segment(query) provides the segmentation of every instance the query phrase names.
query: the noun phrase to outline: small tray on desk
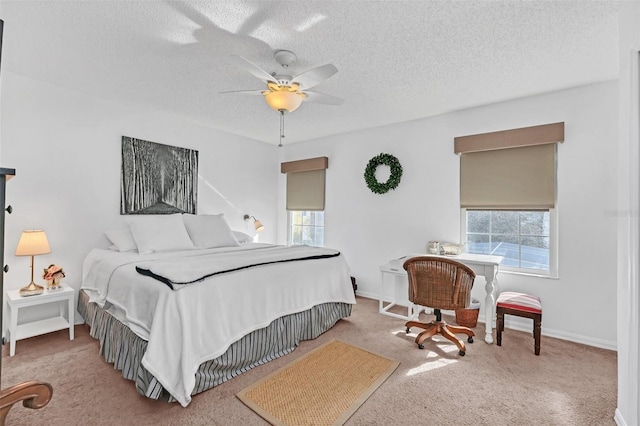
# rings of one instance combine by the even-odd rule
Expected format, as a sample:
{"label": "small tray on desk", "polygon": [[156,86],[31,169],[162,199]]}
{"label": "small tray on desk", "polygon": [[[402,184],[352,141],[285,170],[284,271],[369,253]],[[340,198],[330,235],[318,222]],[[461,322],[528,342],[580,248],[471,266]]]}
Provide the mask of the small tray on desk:
{"label": "small tray on desk", "polygon": [[414,257],[423,256],[428,256],[428,254],[424,253],[412,253],[389,261],[390,268],[396,268],[400,270],[403,270],[403,266],[404,262],[410,258]]}

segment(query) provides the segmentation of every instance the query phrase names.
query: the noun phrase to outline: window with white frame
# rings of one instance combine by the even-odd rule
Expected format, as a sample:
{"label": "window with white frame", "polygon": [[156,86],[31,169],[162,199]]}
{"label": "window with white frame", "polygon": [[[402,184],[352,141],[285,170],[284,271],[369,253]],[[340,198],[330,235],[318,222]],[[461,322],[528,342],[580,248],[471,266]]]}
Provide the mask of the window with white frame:
{"label": "window with white frame", "polygon": [[557,277],[556,195],[557,191],[557,145],[564,140],[564,122],[455,138],[454,151],[460,155],[460,180],[461,234],[464,239],[466,251],[470,253],[498,255],[504,258],[501,269],[510,271]]}
{"label": "window with white frame", "polygon": [[289,211],[289,245],[297,245],[324,246],[324,211]]}
{"label": "window with white frame", "polygon": [[289,245],[297,245],[324,246],[324,217],[325,195],[325,178],[328,161],[327,156],[281,163],[281,172],[287,174],[286,200],[286,207],[288,214],[287,240]]}
{"label": "window with white frame", "polygon": [[465,249],[469,253],[496,255],[504,258],[501,266],[503,270],[551,276],[556,276],[556,265],[555,213],[555,209],[539,210],[477,210],[463,209],[463,231],[465,235]]}

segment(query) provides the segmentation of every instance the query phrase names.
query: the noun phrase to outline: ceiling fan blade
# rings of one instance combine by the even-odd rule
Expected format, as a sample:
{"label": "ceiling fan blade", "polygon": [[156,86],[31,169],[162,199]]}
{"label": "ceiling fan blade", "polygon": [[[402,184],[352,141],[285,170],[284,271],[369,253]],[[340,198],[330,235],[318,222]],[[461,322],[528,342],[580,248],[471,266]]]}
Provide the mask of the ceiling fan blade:
{"label": "ceiling fan blade", "polygon": [[334,105],[342,105],[345,101],[343,99],[334,96],[312,91],[302,91],[306,95],[305,102],[317,103],[321,104]]}
{"label": "ceiling fan blade", "polygon": [[266,71],[251,62],[245,58],[239,55],[231,55],[231,58],[234,63],[241,68],[247,71],[256,77],[265,82],[272,82],[277,83],[276,79]]}
{"label": "ceiling fan blade", "polygon": [[305,89],[310,88],[320,83],[329,78],[338,72],[338,69],[332,64],[327,64],[309,70],[298,75],[294,77],[291,81],[293,83],[299,83],[302,88]]}
{"label": "ceiling fan blade", "polygon": [[227,91],[219,92],[221,94],[240,93],[238,94],[260,95],[263,95],[264,90],[238,90],[236,91]]}

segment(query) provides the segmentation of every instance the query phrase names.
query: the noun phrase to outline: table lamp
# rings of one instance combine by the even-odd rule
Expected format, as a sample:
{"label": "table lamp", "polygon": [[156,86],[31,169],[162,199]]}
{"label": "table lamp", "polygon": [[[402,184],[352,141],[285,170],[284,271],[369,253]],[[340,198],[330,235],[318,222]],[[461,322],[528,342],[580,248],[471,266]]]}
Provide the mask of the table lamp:
{"label": "table lamp", "polygon": [[20,289],[18,293],[22,296],[30,296],[43,293],[44,287],[34,283],[34,256],[37,255],[46,254],[51,252],[46,234],[43,230],[24,230],[21,236],[15,253],[16,256],[31,256],[31,261],[30,265],[31,269],[31,281],[27,286]]}

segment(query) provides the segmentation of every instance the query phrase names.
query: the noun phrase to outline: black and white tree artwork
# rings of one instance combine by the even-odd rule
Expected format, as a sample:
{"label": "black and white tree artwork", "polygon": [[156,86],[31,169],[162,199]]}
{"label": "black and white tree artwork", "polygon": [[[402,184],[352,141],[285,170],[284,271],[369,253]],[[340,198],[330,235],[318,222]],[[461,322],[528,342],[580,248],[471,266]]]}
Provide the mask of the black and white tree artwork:
{"label": "black and white tree artwork", "polygon": [[123,136],[122,141],[121,194],[121,214],[163,214],[184,213],[197,214],[198,151],[184,148],[171,146]]}

